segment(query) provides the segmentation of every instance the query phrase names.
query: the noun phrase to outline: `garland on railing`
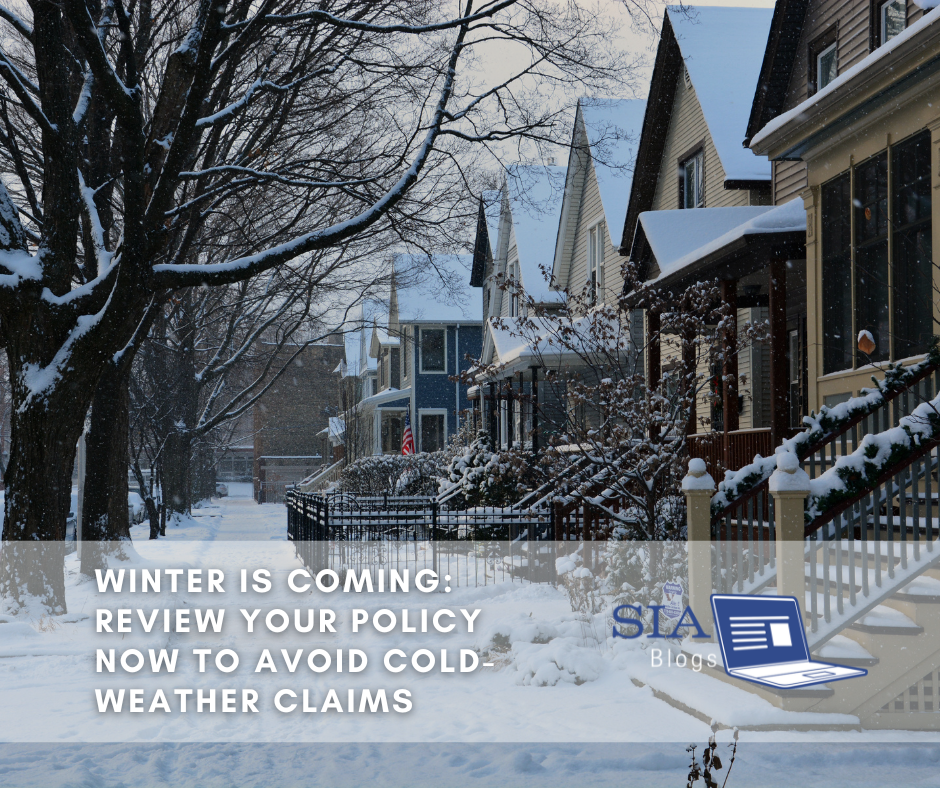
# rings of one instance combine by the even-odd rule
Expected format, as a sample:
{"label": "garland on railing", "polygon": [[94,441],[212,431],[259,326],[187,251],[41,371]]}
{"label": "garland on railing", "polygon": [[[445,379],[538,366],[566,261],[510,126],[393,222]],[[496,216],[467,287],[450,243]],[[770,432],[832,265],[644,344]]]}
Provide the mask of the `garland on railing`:
{"label": "garland on railing", "polygon": [[940,394],[932,400],[921,404],[908,416],[901,418],[898,426],[877,434],[866,435],[853,453],[839,458],[833,466],[818,478],[810,481],[810,494],[807,499],[805,514],[806,523],[810,523],[847,501],[853,501],[875,487],[885,473],[916,459],[917,455],[940,438]]}
{"label": "garland on railing", "polygon": [[[875,389],[863,389],[860,395],[834,406],[822,406],[819,413],[804,417],[805,430],[782,442],[779,448],[794,453],[802,460],[817,449],[818,444],[840,434],[843,430],[884,406],[886,401],[912,385],[928,371],[940,368],[940,350],[935,338],[924,359],[906,368],[899,363],[887,365],[883,381],[872,377]],[[776,468],[776,456],[764,458],[757,454],[753,462],[736,471],[728,471],[711,503],[712,516],[716,517],[750,491],[767,481]]]}

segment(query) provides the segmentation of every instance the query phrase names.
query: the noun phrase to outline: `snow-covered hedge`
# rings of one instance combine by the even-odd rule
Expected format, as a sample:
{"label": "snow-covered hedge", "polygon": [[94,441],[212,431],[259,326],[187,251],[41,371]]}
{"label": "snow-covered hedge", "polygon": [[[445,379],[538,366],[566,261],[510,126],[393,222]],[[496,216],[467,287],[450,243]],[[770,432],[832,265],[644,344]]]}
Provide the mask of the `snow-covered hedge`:
{"label": "snow-covered hedge", "polygon": [[[784,441],[776,451],[790,451],[802,459],[809,455],[811,447],[823,440],[840,433],[850,422],[873,413],[884,405],[888,397],[910,386],[916,377],[926,370],[940,367],[940,351],[934,342],[922,362],[905,367],[900,364],[888,364],[883,381],[872,377],[875,388],[862,390],[859,396],[831,407],[823,405],[819,413],[804,417],[805,430]],[[725,479],[719,483],[717,493],[712,499],[712,513],[716,515],[755,487],[769,478],[776,468],[776,456],[764,458],[757,454],[753,462],[736,471],[726,473]]]}
{"label": "snow-covered hedge", "polygon": [[407,455],[378,455],[360,458],[346,467],[342,472],[337,489],[345,492],[363,495],[434,495],[437,491],[439,478],[444,472],[445,457],[443,452],[411,454]]}
{"label": "snow-covered hedge", "polygon": [[438,491],[440,497],[446,496],[450,505],[455,508],[469,508],[479,506],[507,506],[519,500],[526,491],[529,463],[526,455],[516,451],[493,451],[487,432],[481,431],[473,442],[460,453],[454,456],[441,475]]}

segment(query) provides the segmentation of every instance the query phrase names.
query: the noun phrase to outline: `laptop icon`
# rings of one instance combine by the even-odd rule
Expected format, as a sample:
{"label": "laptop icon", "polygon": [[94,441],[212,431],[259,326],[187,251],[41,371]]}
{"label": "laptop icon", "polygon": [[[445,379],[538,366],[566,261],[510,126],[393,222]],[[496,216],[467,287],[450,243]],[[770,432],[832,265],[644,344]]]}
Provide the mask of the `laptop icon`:
{"label": "laptop icon", "polygon": [[782,689],[789,689],[868,675],[867,670],[811,660],[798,601],[793,597],[730,595],[712,595],[711,602],[726,673],[733,677]]}

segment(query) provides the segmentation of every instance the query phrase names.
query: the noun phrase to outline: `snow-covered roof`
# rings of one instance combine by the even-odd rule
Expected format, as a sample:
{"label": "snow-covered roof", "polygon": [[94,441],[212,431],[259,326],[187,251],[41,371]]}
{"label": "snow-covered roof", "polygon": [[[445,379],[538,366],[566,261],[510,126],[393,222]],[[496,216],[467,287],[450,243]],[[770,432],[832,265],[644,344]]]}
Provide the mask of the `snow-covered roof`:
{"label": "snow-covered roof", "polygon": [[768,206],[658,211],[646,212],[640,215],[640,222],[659,268],[659,274],[653,281],[661,280],[748,235],[805,231],[806,215],[802,199],[796,198],[777,207]]}
{"label": "snow-covered roof", "polygon": [[751,148],[757,148],[774,132],[791,121],[805,115],[816,105],[824,101],[843,86],[891,55],[913,38],[917,37],[924,29],[940,20],[940,8],[935,7],[931,0],[922,0],[916,4],[923,8],[933,8],[928,13],[850,68],[838,75],[834,80],[797,106],[777,116],[762,128],[751,141]]}
{"label": "snow-covered roof", "polygon": [[584,123],[609,233],[618,233],[616,238],[611,234],[611,240],[615,247],[619,244],[619,232],[626,214],[633,177],[633,169],[643,123],[646,106],[645,100],[631,99],[618,100],[589,98],[579,100],[579,107]]}
{"label": "snow-covered roof", "polygon": [[535,301],[541,303],[551,303],[561,301],[562,293],[549,289],[549,283],[539,266],[551,271],[554,259],[560,212],[564,194],[566,168],[560,166],[538,165],[515,165],[509,168],[507,183],[509,202],[518,253],[522,284],[527,294]]}
{"label": "snow-covered roof", "polygon": [[771,176],[770,162],[766,158],[756,156],[742,145],[768,39],[773,12],[772,8],[698,6],[670,7],[670,21],[727,180],[769,180]]}
{"label": "snow-covered roof", "polygon": [[361,348],[361,343],[360,330],[348,331],[344,334],[345,360],[345,365],[341,372],[344,376],[356,376],[359,372],[361,360],[360,356]]}
{"label": "snow-covered roof", "polygon": [[401,400],[410,398],[411,392],[411,388],[407,387],[403,389],[388,389],[363,399],[355,406],[354,410],[361,411],[364,409]]}
{"label": "snow-covered roof", "polygon": [[429,257],[425,255],[397,255],[394,262],[396,294],[399,324],[422,322],[449,323],[480,321],[482,313],[482,290],[469,285],[472,256],[435,254]]}

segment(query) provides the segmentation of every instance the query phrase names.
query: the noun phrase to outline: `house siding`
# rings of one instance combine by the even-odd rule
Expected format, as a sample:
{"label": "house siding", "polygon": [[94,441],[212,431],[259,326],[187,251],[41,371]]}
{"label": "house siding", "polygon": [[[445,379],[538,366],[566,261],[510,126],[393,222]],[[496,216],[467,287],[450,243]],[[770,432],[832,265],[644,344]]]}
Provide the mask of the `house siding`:
{"label": "house siding", "polygon": [[[788,111],[809,97],[808,87],[809,73],[809,45],[834,25],[838,25],[838,71],[842,73],[870,54],[870,39],[871,9],[870,0],[825,0],[810,5],[803,28],[792,70],[783,112]],[[799,161],[779,161],[774,163],[774,204],[781,204],[799,195],[808,185],[805,162]],[[907,3],[908,26],[918,20],[925,13],[912,2]]]}
{"label": "house siding", "polygon": [[704,149],[705,205],[709,207],[747,206],[752,198],[747,190],[730,190],[724,188],[725,173],[708,129],[705,118],[693,87],[687,85],[684,71],[679,76],[663,155],[651,210],[667,210],[681,207],[678,202],[678,157],[683,156],[701,143]]}
{"label": "house siding", "polygon": [[[571,293],[576,294],[580,293],[588,281],[588,232],[599,222],[606,222],[606,217],[593,164],[589,158],[586,168],[586,174],[583,180],[578,213],[571,242],[573,251],[566,286]],[[603,236],[604,246],[604,279],[605,289],[602,301],[609,302],[616,299],[624,283],[620,275],[621,258],[618,249],[611,241],[609,225]]]}

